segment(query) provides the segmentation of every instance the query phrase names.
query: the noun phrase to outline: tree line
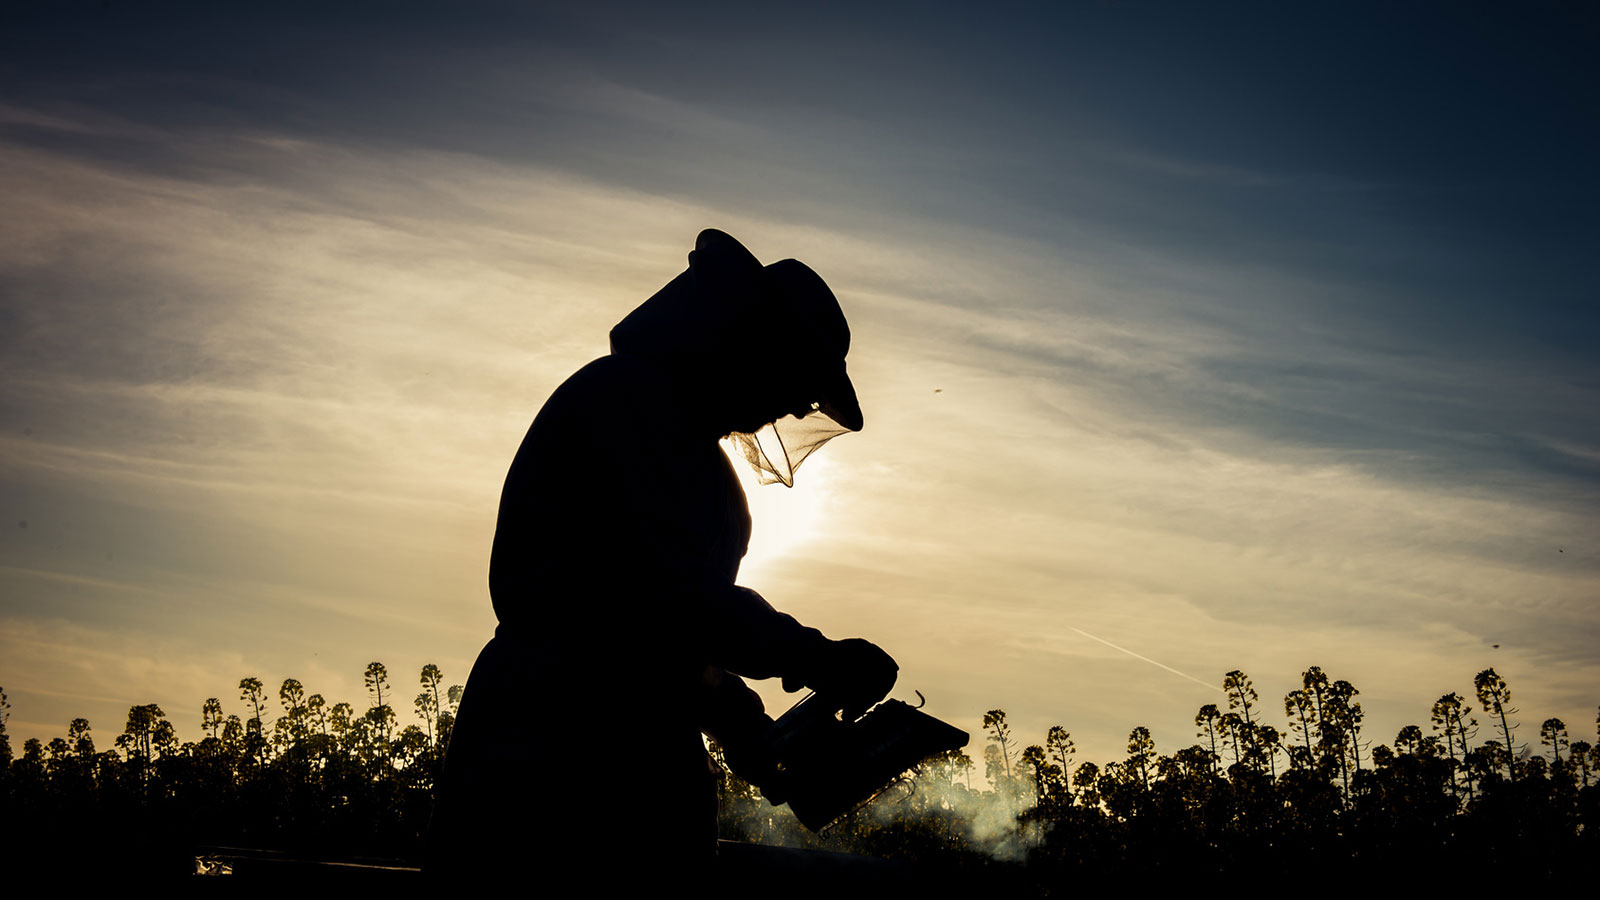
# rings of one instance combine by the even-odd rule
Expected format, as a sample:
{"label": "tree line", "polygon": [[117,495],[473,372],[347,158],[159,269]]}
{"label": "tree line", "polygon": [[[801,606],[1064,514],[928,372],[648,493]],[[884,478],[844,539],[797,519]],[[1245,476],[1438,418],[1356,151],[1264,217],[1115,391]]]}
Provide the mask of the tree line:
{"label": "tree line", "polygon": [[171,720],[158,704],[131,706],[124,728],[105,750],[98,749],[88,720],[72,719],[63,738],[27,740],[15,758],[4,725],[10,706],[0,689],[0,794],[11,830],[24,826],[35,845],[48,833],[66,841],[80,834],[84,821],[139,823],[131,836],[147,843],[276,847],[317,855],[363,855],[410,858],[419,854],[462,688],[446,684],[438,665],[423,665],[412,705],[417,722],[401,726],[395,708],[398,692],[382,662],[372,662],[363,673],[368,699],[360,710],[348,702],[331,703],[292,677],[279,684],[275,703],[259,677],[243,677],[237,687],[244,714],[226,714],[220,697],[207,698],[200,706],[201,740],[180,742]]}
{"label": "tree line", "polygon": [[[1194,715],[1195,743],[1163,755],[1145,726],[1133,727],[1121,759],[1080,761],[1069,730],[1057,724],[1032,744],[1013,734],[1002,708],[982,717],[982,779],[974,786],[977,762],[962,750],[933,756],[822,836],[807,833],[784,807],[771,807],[750,784],[725,771],[720,794],[720,827],[724,838],[856,852],[943,865],[999,868],[1018,874],[1036,894],[1085,878],[1193,878],[1204,874],[1303,877],[1314,867],[1345,865],[1425,866],[1448,860],[1512,867],[1534,880],[1559,878],[1600,849],[1600,748],[1551,717],[1537,728],[1537,748],[1522,730],[1508,684],[1491,668],[1477,674],[1472,694],[1447,693],[1432,704],[1428,722],[1404,726],[1388,743],[1376,743],[1364,728],[1359,689],[1312,666],[1282,701],[1281,729],[1243,671],[1223,675],[1224,704],[1205,704]],[[275,847],[312,855],[418,859],[462,687],[449,685],[436,665],[421,668],[411,724],[399,725],[396,688],[380,662],[364,671],[368,696],[362,709],[309,693],[297,679],[284,679],[273,698],[260,678],[246,677],[237,684],[243,714],[227,714],[216,696],[200,705],[201,740],[182,743],[162,708],[136,705],[109,749],[99,750],[88,721],[74,718],[61,738],[28,740],[15,756],[4,727],[10,707],[0,690],[0,798],[11,830],[24,828],[35,844],[77,840],[88,822],[121,822],[134,845]]]}
{"label": "tree line", "polygon": [[850,849],[898,858],[1018,868],[1031,892],[1047,894],[1085,883],[1205,884],[1207,878],[1241,878],[1240,884],[1301,885],[1319,896],[1330,874],[1365,868],[1447,888],[1512,874],[1523,883],[1564,883],[1600,855],[1600,746],[1572,735],[1562,719],[1546,718],[1537,730],[1537,747],[1524,739],[1509,685],[1491,668],[1477,674],[1472,695],[1449,692],[1433,702],[1428,723],[1407,725],[1385,744],[1366,732],[1358,688],[1311,666],[1282,701],[1284,727],[1273,724],[1249,676],[1238,670],[1223,675],[1224,704],[1205,704],[1194,715],[1195,743],[1162,754],[1145,725],[1130,730],[1125,757],[1099,762],[1080,760],[1069,730],[1060,725],[1049,727],[1038,744],[1014,736],[1002,708],[984,714],[981,758],[986,785],[972,786],[977,763],[962,750],[931,758],[823,839],[807,833],[783,810],[763,804],[757,790],[730,775],[723,786],[722,833],[764,842]]}

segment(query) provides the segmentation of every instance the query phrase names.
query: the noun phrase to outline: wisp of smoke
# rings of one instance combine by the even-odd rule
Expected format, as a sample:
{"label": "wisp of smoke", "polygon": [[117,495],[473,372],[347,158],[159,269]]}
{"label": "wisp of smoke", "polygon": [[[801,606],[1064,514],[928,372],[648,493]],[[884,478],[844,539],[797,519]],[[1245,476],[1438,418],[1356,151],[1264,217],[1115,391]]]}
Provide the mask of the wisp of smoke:
{"label": "wisp of smoke", "polygon": [[857,814],[865,817],[872,827],[921,832],[932,843],[980,854],[999,861],[1022,862],[1031,848],[1037,847],[1043,837],[1040,825],[1025,819],[1023,815],[1032,806],[1022,802],[1013,786],[1003,785],[992,791],[977,791],[951,779],[943,779],[926,772],[916,772],[901,784],[882,793]]}

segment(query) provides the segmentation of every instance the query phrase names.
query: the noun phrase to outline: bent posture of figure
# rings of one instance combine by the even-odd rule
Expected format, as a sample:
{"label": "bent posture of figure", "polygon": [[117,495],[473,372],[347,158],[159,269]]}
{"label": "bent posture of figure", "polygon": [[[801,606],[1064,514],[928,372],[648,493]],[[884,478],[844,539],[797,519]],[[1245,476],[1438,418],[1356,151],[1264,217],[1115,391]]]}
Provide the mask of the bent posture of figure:
{"label": "bent posture of figure", "polygon": [[430,868],[467,874],[574,875],[596,886],[700,876],[715,855],[715,775],[700,734],[716,737],[738,773],[759,785],[767,774],[757,738],[772,721],[741,677],[781,677],[787,690],[809,687],[832,696],[853,716],[887,695],[897,667],[881,649],[862,639],[831,641],[734,583],[752,528],[745,497],[719,441],[730,434],[767,479],[790,483],[799,460],[833,435],[862,428],[861,412],[845,369],[849,330],[833,293],[811,269],[792,259],[764,267],[732,237],[711,229],[700,234],[686,270],[611,331],[612,353],[585,366],[556,390],[530,427],[505,481],[490,569],[490,590],[500,626],[471,671],[456,723],[430,839]]}

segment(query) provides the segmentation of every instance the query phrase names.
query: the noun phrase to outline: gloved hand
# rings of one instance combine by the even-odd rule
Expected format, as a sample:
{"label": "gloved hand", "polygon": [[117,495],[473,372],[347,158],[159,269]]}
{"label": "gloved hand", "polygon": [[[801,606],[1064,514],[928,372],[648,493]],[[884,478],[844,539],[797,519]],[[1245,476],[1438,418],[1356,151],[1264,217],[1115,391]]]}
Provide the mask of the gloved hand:
{"label": "gloved hand", "polygon": [[724,760],[735,775],[750,784],[764,791],[778,780],[777,764],[770,754],[766,745],[756,736],[740,736],[727,743],[721,744]]}
{"label": "gloved hand", "polygon": [[746,781],[760,787],[772,781],[776,774],[776,766],[761,738],[774,722],[765,712],[761,698],[736,675],[714,666],[708,666],[701,672],[698,715],[700,728],[721,746],[725,762],[734,773]]}
{"label": "gloved hand", "polygon": [[825,640],[811,653],[801,661],[797,670],[783,677],[783,689],[792,692],[807,686],[834,705],[842,706],[844,718],[849,721],[859,718],[869,708],[885,697],[895,684],[899,665],[878,646],[864,639],[853,638],[839,641]]}

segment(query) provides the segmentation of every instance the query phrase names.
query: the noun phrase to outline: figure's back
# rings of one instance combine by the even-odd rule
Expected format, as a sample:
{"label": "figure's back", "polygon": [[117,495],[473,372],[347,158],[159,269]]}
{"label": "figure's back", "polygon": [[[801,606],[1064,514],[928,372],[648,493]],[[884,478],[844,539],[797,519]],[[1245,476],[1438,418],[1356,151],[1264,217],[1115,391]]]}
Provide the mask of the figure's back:
{"label": "figure's back", "polygon": [[448,753],[446,781],[432,831],[430,867],[468,877],[517,875],[530,850],[594,877],[617,878],[605,863],[615,851],[602,837],[623,809],[639,800],[629,785],[648,778],[659,833],[651,845],[631,850],[658,872],[688,871],[707,862],[715,841],[715,790],[689,698],[704,667],[695,611],[683,607],[707,580],[731,586],[749,537],[749,518],[741,488],[717,442],[683,433],[661,370],[648,362],[612,356],[593,361],[567,380],[544,405],[524,439],[505,480],[491,562],[491,594],[501,625],[473,668]]}
{"label": "figure's back", "polygon": [[490,569],[490,590],[503,629],[530,635],[553,629],[581,642],[597,628],[604,628],[613,640],[627,641],[629,630],[648,630],[654,642],[677,630],[671,597],[707,582],[732,584],[749,540],[750,522],[744,496],[728,461],[715,440],[687,433],[666,373],[649,361],[610,355],[591,362],[558,388],[538,414],[509,469],[501,499]]}

